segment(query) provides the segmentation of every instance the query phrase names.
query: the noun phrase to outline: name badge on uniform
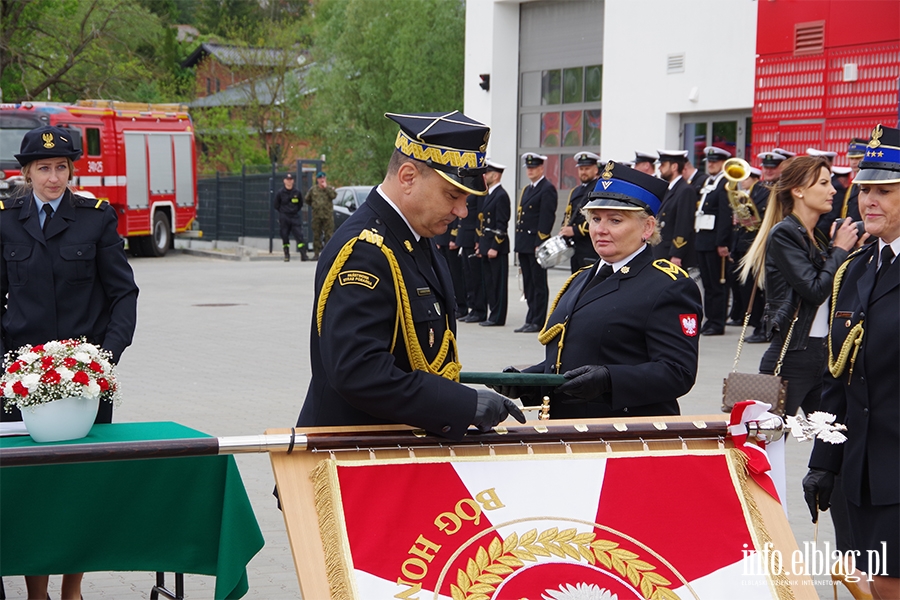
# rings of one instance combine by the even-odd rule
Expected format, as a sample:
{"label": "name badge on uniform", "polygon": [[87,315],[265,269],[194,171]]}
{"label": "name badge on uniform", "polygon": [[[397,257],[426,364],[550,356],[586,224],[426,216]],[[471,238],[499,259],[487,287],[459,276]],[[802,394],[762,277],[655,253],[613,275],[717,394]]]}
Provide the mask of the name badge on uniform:
{"label": "name badge on uniform", "polygon": [[420,297],[424,296],[428,296],[431,295],[431,291],[429,287],[425,287],[423,288],[416,288],[417,295]]}
{"label": "name badge on uniform", "polygon": [[713,230],[715,227],[716,216],[712,214],[706,214],[701,211],[698,211],[695,216],[695,222],[694,227],[696,231]]}
{"label": "name badge on uniform", "polygon": [[291,199],[292,203],[299,203],[299,198],[295,197]]}

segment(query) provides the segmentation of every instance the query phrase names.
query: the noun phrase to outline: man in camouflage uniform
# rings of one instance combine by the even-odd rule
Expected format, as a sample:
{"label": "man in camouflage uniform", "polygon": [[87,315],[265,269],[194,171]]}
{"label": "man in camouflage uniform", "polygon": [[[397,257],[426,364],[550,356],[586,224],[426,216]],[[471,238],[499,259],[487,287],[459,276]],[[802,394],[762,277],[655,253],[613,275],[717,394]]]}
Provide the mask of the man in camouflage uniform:
{"label": "man in camouflage uniform", "polygon": [[306,193],[305,202],[312,207],[312,223],[314,254],[314,259],[318,259],[319,253],[332,236],[334,228],[333,213],[333,200],[336,196],[335,189],[327,184],[326,174],[321,171],[317,173],[316,184]]}

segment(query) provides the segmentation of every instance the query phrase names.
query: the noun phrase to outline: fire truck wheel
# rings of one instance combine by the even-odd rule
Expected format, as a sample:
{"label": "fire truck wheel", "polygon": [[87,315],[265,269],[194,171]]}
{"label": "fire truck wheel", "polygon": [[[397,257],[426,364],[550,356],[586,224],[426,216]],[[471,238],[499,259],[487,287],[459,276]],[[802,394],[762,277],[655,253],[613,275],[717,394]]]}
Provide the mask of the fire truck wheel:
{"label": "fire truck wheel", "polygon": [[160,257],[166,255],[171,243],[172,237],[169,218],[167,214],[161,211],[157,211],[154,215],[153,219],[152,234],[146,238],[144,249],[146,255]]}
{"label": "fire truck wheel", "polygon": [[128,246],[130,254],[135,257],[141,257],[144,255],[143,248],[144,245],[141,237],[132,236],[128,238]]}

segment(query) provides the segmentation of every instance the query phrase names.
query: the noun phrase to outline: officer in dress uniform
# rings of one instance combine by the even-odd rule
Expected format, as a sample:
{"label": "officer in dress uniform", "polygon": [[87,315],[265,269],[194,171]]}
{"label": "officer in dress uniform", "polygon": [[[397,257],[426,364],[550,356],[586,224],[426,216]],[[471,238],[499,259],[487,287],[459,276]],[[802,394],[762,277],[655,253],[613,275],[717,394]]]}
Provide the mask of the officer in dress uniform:
{"label": "officer in dress uniform", "polygon": [[809,463],[810,470],[803,482],[805,496],[815,522],[818,510],[827,510],[837,474],[845,497],[853,550],[861,553],[861,557],[880,556],[884,560],[872,574],[871,588],[876,598],[900,598],[900,425],[900,291],[900,164],[900,130],[877,125],[855,181],[860,187],[859,206],[867,233],[877,240],[851,254],[836,273],[828,339],[828,372],[825,376],[821,410],[836,415],[836,422],[845,424],[847,440],[842,444],[830,444],[816,439]]}
{"label": "officer in dress uniform", "polygon": [[522,273],[524,292],[528,307],[525,324],[514,332],[539,332],[546,318],[549,293],[546,271],[536,261],[536,249],[551,236],[557,208],[558,194],[556,187],[544,177],[544,162],[547,157],[531,152],[521,155],[531,184],[523,187],[517,213],[515,248]]}
{"label": "officer in dress uniform", "polygon": [[463,322],[478,323],[487,320],[486,297],[482,271],[481,259],[476,253],[476,247],[481,234],[478,220],[484,196],[471,194],[467,197],[466,204],[468,213],[466,217],[460,220],[455,243],[461,249],[460,258],[465,288],[466,304],[469,310],[468,314],[459,320]]}
{"label": "officer in dress uniform", "polygon": [[732,212],[725,187],[727,180],[724,176],[723,165],[725,160],[731,157],[731,152],[714,146],[706,146],[704,150],[709,175],[702,190],[695,217],[695,245],[704,293],[703,309],[706,320],[701,330],[701,335],[724,335],[728,298],[728,288],[726,284],[731,270],[729,266],[732,229]]}
{"label": "officer in dress uniform", "polygon": [[485,154],[490,128],[456,111],[449,113],[387,114],[400,127],[384,181],[370,193],[364,204],[345,222],[325,248],[317,265],[310,347],[312,377],[298,421],[298,427],[405,423],[458,441],[472,424],[484,432],[511,415],[521,422],[526,420],[515,404],[489,390],[474,390],[457,382],[461,366],[455,336],[456,326],[453,288],[446,262],[435,252],[431,237],[444,233],[453,219],[466,216],[466,195],[485,195]]}
{"label": "officer in dress uniform", "polygon": [[586,266],[593,264],[598,259],[590,237],[588,226],[582,209],[588,201],[588,196],[593,190],[599,177],[598,163],[601,158],[593,152],[578,152],[575,157],[578,173],[581,184],[571,190],[560,233],[573,248],[575,252],[571,258],[571,272],[574,273]]}
{"label": "officer in dress uniform", "polygon": [[479,218],[481,235],[478,244],[478,251],[482,261],[482,272],[484,276],[488,312],[487,319],[478,325],[487,327],[505,325],[507,315],[509,264],[508,257],[510,250],[508,227],[511,211],[511,202],[508,194],[500,183],[505,166],[488,159],[484,178],[489,194],[485,197]]}
{"label": "officer in dress uniform", "polygon": [[[81,157],[81,149],[74,146],[73,138],[65,129],[46,126],[30,130],[22,139],[21,152],[15,156],[22,168],[30,193],[0,202],[0,356],[27,344],[42,344],[48,341],[81,337],[111,352],[116,363],[132,340],[135,327],[138,290],[124,251],[124,244],[117,232],[117,214],[107,201],[84,198],[72,193],[66,186],[74,175],[73,161]],[[112,406],[105,402],[101,404],[97,422],[111,423]],[[16,408],[12,413],[0,412],[3,420],[22,420]]]}
{"label": "officer in dress uniform", "polygon": [[654,154],[635,151],[635,157],[632,168],[648,175],[654,175],[656,169],[655,165],[659,158],[658,156]]}
{"label": "officer in dress uniform", "polygon": [[657,215],[662,238],[661,243],[653,248],[653,253],[656,258],[664,258],[683,268],[695,266],[694,231],[694,218],[698,199],[696,193],[683,179],[682,172],[688,154],[687,150],[658,150],[660,163],[659,169],[661,178],[668,182],[668,190]]}
{"label": "officer in dress uniform", "polygon": [[[25,133],[17,158],[26,182],[24,195],[0,202],[0,357],[26,344],[37,345],[50,341],[83,337],[89,342],[111,352],[113,362],[118,363],[125,348],[131,344],[135,328],[138,290],[117,229],[117,212],[104,200],[89,199],[72,193],[67,187],[74,175],[74,163],[82,154],[70,132],[63,128],[43,126]],[[47,598],[49,575],[30,574],[25,577],[28,598]],[[83,573],[66,573],[62,577],[61,598],[80,598]],[[113,405],[101,401],[95,423],[111,423]],[[0,421],[21,421],[21,412],[13,406],[11,413],[0,411]]]}
{"label": "officer in dress uniform", "polygon": [[554,390],[507,386],[495,386],[500,393],[521,399],[526,405],[539,404],[544,393],[550,396],[550,418],[577,418],[679,415],[678,399],[692,388],[697,373],[700,294],[696,283],[680,268],[665,259],[654,259],[650,246],[659,240],[654,216],[668,187],[663,181],[611,161],[605,165],[597,185],[584,209],[588,216],[590,232],[601,261],[571,276],[555,298],[549,319],[538,340],[545,346],[545,360],[524,372],[563,373],[569,381]]}

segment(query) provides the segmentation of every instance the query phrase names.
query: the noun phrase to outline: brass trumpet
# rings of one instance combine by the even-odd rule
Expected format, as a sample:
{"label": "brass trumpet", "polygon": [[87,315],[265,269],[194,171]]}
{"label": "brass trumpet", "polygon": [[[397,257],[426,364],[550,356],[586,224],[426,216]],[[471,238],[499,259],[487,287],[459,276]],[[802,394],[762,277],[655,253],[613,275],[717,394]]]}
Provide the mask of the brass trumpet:
{"label": "brass trumpet", "polygon": [[730,205],[738,224],[750,232],[755,231],[760,227],[761,219],[758,210],[748,193],[739,188],[739,183],[750,176],[750,166],[744,159],[733,157],[725,161],[723,167],[724,175],[728,182],[725,187]]}

